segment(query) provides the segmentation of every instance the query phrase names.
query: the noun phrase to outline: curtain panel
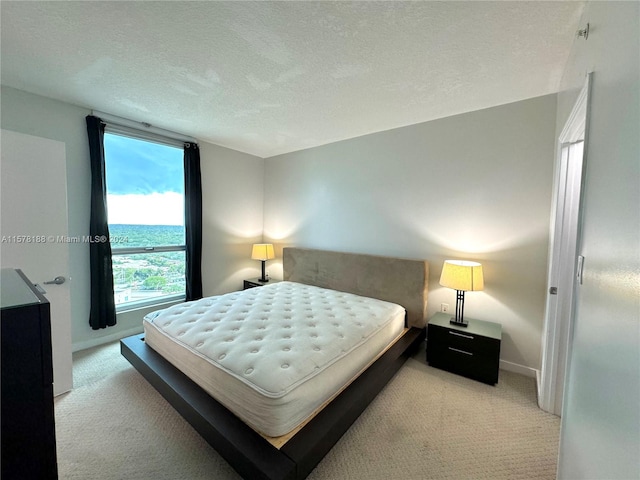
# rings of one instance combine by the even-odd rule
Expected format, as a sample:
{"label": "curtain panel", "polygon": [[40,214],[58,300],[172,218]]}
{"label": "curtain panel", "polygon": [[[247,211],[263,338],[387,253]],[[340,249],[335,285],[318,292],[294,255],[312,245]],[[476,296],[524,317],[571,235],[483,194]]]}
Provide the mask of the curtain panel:
{"label": "curtain panel", "polygon": [[185,201],[185,225],[186,247],[186,266],[185,270],[186,284],[186,301],[198,300],[203,297],[201,264],[202,258],[202,191],[199,146],[194,143],[184,143]]}
{"label": "curtain panel", "polygon": [[100,118],[91,115],[86,118],[90,155],[91,171],[90,256],[90,277],[91,281],[90,290],[90,308],[89,325],[95,330],[116,325],[116,315],[112,267],[112,261],[107,212],[106,189],[106,177],[104,147],[104,137],[105,125]]}

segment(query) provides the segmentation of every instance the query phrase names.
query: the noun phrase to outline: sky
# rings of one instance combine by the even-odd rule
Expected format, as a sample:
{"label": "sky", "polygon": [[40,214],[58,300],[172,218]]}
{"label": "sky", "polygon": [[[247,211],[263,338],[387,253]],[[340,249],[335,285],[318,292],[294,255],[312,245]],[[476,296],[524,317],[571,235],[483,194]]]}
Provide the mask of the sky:
{"label": "sky", "polygon": [[104,138],[108,211],[109,224],[184,225],[184,184],[183,153],[182,149],[107,133]]}

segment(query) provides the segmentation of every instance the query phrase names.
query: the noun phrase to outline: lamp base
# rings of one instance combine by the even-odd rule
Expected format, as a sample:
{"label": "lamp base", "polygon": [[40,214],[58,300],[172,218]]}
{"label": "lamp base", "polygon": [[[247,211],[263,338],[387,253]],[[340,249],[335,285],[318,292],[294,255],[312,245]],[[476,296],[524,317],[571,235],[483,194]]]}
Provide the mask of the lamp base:
{"label": "lamp base", "polygon": [[464,327],[464,328],[468,327],[468,321],[463,319],[461,320],[456,320],[453,316],[450,320],[450,324],[460,327]]}
{"label": "lamp base", "polygon": [[269,279],[266,274],[265,265],[265,261],[263,260],[261,261],[262,265],[262,269],[261,274],[262,272],[261,278],[257,279],[262,283],[265,283],[269,281]]}
{"label": "lamp base", "polygon": [[468,321],[464,320],[464,296],[465,292],[461,290],[457,290],[456,301],[456,307],[455,316],[450,318],[450,324],[460,327],[466,328],[468,325]]}

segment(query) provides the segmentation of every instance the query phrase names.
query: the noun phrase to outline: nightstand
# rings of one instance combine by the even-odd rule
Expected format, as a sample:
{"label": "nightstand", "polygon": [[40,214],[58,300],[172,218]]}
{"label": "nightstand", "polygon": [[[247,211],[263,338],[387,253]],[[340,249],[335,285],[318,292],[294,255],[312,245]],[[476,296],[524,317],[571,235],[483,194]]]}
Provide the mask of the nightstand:
{"label": "nightstand", "polygon": [[489,384],[494,384],[498,382],[498,375],[502,326],[497,323],[465,318],[469,323],[466,328],[450,324],[451,314],[447,313],[437,313],[429,320],[427,328],[427,361],[431,366],[455,373]]}
{"label": "nightstand", "polygon": [[245,290],[251,288],[258,287],[271,284],[280,282],[280,280],[269,279],[269,281],[267,282],[263,282],[259,280],[259,277],[255,278],[249,279],[244,279],[243,290]]}

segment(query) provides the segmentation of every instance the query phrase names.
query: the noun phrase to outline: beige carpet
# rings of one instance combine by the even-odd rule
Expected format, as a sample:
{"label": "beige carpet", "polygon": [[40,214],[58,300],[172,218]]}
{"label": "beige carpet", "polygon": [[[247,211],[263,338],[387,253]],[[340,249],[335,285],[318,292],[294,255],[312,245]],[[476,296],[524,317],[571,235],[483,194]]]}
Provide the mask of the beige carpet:
{"label": "beige carpet", "polygon": [[[555,479],[560,418],[542,412],[536,404],[534,379],[501,370],[499,385],[492,387],[426,366],[423,349],[410,359],[308,478],[313,480],[330,479]],[[115,343],[74,354],[74,390],[56,399],[56,427],[59,473],[61,479],[200,479],[231,480],[240,478],[226,463],[141,376],[119,353],[119,343]]]}

